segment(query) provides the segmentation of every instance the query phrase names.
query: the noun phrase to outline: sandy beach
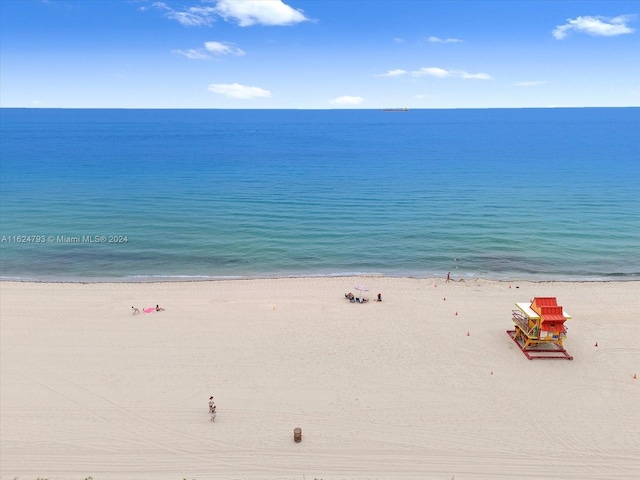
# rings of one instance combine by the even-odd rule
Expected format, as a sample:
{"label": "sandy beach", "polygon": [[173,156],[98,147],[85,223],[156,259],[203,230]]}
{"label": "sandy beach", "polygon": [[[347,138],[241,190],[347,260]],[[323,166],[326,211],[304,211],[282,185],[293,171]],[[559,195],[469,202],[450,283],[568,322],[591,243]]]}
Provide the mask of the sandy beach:
{"label": "sandy beach", "polygon": [[[264,279],[173,283],[0,283],[0,479],[96,480],[335,479],[640,479],[640,331],[640,282],[539,282],[479,280],[447,283],[442,279],[366,277]],[[571,316],[565,347],[574,360],[527,360],[505,332],[512,327],[511,312],[517,302],[526,302],[537,296],[554,296]],[[368,286],[370,299],[382,292],[383,302],[352,304],[343,295],[361,283]],[[219,412],[215,422],[210,421],[207,404],[213,394]],[[165,311],[132,315],[132,305],[142,310],[159,304]],[[302,428],[302,443],[293,442],[293,429]]]}

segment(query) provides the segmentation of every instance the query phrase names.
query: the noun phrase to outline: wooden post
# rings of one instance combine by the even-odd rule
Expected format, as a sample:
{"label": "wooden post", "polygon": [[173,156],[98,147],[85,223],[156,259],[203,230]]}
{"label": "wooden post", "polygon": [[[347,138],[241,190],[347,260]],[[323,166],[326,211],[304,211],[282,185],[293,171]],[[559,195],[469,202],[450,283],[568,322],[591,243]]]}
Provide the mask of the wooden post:
{"label": "wooden post", "polygon": [[302,435],[301,428],[297,427],[294,430],[294,440],[296,443],[300,443],[302,440]]}

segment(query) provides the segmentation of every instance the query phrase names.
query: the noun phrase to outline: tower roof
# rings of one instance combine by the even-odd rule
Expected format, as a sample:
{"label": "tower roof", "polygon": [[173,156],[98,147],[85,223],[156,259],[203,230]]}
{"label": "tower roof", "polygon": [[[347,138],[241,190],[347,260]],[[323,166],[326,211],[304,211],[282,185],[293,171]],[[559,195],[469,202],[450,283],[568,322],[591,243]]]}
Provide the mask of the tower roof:
{"label": "tower roof", "polygon": [[557,305],[556,297],[535,297],[531,304],[531,309],[540,315],[542,322],[562,322],[567,319],[564,315],[562,306]]}

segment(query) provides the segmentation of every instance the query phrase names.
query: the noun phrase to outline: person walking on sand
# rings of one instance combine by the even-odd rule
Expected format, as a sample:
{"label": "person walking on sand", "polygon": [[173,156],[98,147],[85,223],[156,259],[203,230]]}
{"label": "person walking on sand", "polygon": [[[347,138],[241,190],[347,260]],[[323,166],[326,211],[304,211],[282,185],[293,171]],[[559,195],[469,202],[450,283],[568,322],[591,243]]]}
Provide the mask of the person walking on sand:
{"label": "person walking on sand", "polygon": [[211,411],[211,421],[215,421],[216,415],[217,417],[216,406],[214,405]]}

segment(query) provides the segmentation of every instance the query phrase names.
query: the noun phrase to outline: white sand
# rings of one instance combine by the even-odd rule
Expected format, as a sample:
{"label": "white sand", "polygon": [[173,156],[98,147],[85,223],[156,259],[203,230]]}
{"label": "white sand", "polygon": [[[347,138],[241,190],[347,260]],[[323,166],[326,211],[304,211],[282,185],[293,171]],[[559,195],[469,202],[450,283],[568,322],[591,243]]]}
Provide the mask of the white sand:
{"label": "white sand", "polygon": [[[640,479],[640,377],[640,329],[640,282],[549,283],[476,281],[449,283],[439,280],[373,277],[257,280],[184,283],[92,284],[0,283],[0,478],[93,480],[218,479]],[[535,296],[555,296],[572,317],[565,346],[575,360],[527,360],[507,335],[515,302],[527,302]],[[370,297],[382,291],[383,303],[350,304],[343,295],[359,282],[370,286]],[[141,309],[159,303],[167,311],[132,316],[131,305]],[[206,404],[213,394],[219,411],[216,422],[210,422]],[[293,443],[293,428],[302,428],[303,442]]]}

